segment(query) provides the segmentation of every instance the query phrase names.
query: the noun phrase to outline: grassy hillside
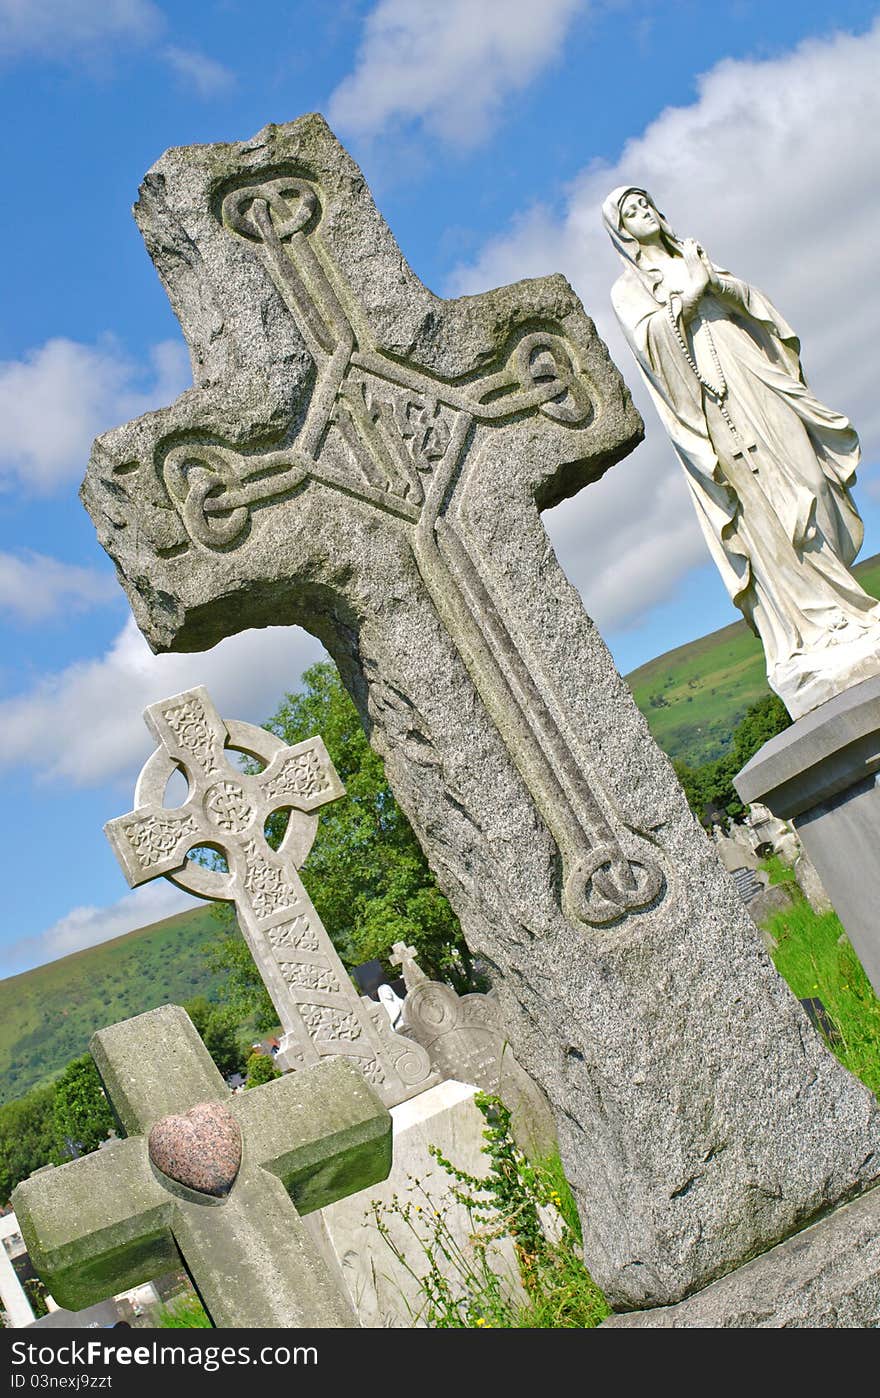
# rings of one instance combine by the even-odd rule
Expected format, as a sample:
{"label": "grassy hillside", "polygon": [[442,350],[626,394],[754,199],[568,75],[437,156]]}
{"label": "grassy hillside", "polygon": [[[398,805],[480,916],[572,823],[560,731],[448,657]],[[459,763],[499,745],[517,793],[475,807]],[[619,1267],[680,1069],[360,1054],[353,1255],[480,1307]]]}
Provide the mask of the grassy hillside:
{"label": "grassy hillside", "polygon": [[[768,693],[762,646],[743,620],[660,656],[630,673],[626,678],[659,746],[672,758],[682,758],[694,767],[721,756],[727,749],[732,731],[750,705]],[[863,589],[880,598],[880,555],[875,555],[854,568]]]}
{"label": "grassy hillside", "polygon": [[0,1104],[21,1096],[26,1090],[57,1075],[71,1059],[83,1053],[94,1031],[167,1002],[180,1003],[200,994],[210,995],[219,982],[219,975],[208,970],[202,948],[219,935],[220,927],[210,907],[206,905],[76,953],[0,982]]}

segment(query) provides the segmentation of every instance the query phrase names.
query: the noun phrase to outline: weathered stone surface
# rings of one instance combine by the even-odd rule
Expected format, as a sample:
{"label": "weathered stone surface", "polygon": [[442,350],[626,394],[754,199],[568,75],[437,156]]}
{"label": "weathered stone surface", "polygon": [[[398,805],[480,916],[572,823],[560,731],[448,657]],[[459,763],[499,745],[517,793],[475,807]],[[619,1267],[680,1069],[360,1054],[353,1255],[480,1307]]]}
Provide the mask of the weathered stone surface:
{"label": "weathered stone surface", "polygon": [[[75,1310],[185,1265],[215,1326],[241,1328],[357,1325],[335,1276],[311,1240],[299,1216],[384,1178],[390,1167],[391,1119],[356,1069],[337,1058],[237,1095],[231,1095],[183,1009],[165,1006],[97,1033],[90,1046],[109,1098],[129,1137],[66,1165],[37,1172],[14,1190],[14,1205],[33,1265],[59,1303]],[[232,1117],[244,1145],[240,1168],[227,1195],[216,1198],[153,1172],[146,1135],[158,1122],[203,1104],[218,1106]]]}
{"label": "weathered stone surface", "polygon": [[358,170],[317,116],[232,144],[170,150],[147,176],[136,215],[191,348],[196,386],[173,405],[101,437],[95,446],[83,495],[153,648],[197,650],[247,626],[301,622],[328,645],[472,949],[488,963],[516,1058],[546,1092],[556,1112],[563,1158],[579,1198],[590,1271],[618,1304],[670,1303],[748,1258],[880,1175],[878,1103],[830,1057],[760,948],[756,933],[549,544],[538,513],[600,476],[636,444],[642,429],[624,385],[569,285],[554,276],[447,303],[431,295],[408,269]]}
{"label": "weathered stone surface", "polygon": [[[255,725],[221,718],[203,686],[151,704],[143,717],[159,745],[141,771],[136,788],[134,810],[107,823],[104,830],[132,887],[164,875],[196,896],[233,901],[241,929],[284,1028],[278,1062],[293,1071],[318,1063],[325,1056],[346,1055],[389,1107],[438,1081],[424,1050],[393,1033],[387,1017],[370,998],[359,996],[298,875],[317,833],[317,810],[345,792],[319,735],[292,746]],[[207,844],[225,856],[227,870],[207,869],[188,858],[190,849]],[[182,805],[170,809],[163,803],[170,776],[179,768],[187,778],[187,797]],[[265,838],[265,825],[274,811],[287,811],[286,831],[277,852]],[[246,775],[230,762],[234,751],[256,758],[264,768]]]}
{"label": "weathered stone surface", "polygon": [[759,928],[774,914],[790,910],[792,903],[791,895],[784,884],[767,886],[748,902],[747,907],[748,913]]}
{"label": "weathered stone surface", "polygon": [[676,1305],[610,1317],[601,1328],[876,1328],[880,1325],[880,1190],[874,1189],[858,1200],[845,1206],[705,1289]]}
{"label": "weathered stone surface", "polygon": [[153,1124],[148,1137],[148,1153],[153,1165],[169,1178],[196,1191],[219,1197],[225,1197],[233,1185],[241,1163],[241,1135],[236,1121],[221,1103],[203,1103],[192,1107],[186,1113],[170,1115]]}
{"label": "weathered stone surface", "polygon": [[450,985],[427,979],[415,959],[415,949],[398,942],[393,948],[392,962],[401,965],[408,993],[402,1007],[402,1031],[423,1046],[442,1078],[475,1086],[485,1092],[498,1095],[511,1113],[511,1131],[518,1146],[532,1159],[542,1159],[559,1148],[552,1112],[541,1091],[517,1062],[508,1043],[500,1006],[494,994],[471,993],[460,997]]}
{"label": "weathered stone surface", "polygon": [[791,820],[827,894],[876,992],[880,995],[880,925],[877,913],[880,902],[880,795],[880,677],[856,685],[799,720],[765,744],[734,780],[743,801],[761,800],[781,819]]}

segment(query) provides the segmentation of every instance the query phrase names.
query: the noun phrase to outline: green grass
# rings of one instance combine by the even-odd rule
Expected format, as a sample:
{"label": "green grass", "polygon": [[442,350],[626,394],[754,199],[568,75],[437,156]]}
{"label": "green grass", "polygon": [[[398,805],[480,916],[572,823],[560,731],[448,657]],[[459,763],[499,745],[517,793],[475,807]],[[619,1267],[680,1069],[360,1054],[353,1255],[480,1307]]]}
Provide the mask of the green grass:
{"label": "green grass", "polygon": [[213,1328],[210,1320],[197,1295],[193,1293],[173,1299],[158,1312],[157,1321],[157,1328]]}
{"label": "green grass", "polygon": [[208,905],[189,911],[55,961],[0,982],[0,1104],[16,1099],[35,1086],[50,1080],[74,1058],[85,1052],[94,1031],[168,1002],[181,1003],[199,994],[212,995],[221,981],[221,973],[209,971],[201,949],[218,936],[219,926]]}
{"label": "green grass", "polygon": [[[718,758],[729,749],[732,732],[750,705],[768,693],[762,646],[743,620],[661,655],[625,676],[640,710],[646,718],[654,738],[670,758],[681,758],[693,767]],[[863,589],[880,598],[880,555],[873,556],[853,569]]]}
{"label": "green grass", "polygon": [[772,954],[775,965],[798,999],[819,997],[841,1035],[841,1043],[828,1045],[844,1065],[876,1094],[880,1095],[880,1004],[838,918],[833,912],[818,914],[802,896],[797,898],[790,909],[776,914],[767,920],[765,927],[777,939],[778,947]]}

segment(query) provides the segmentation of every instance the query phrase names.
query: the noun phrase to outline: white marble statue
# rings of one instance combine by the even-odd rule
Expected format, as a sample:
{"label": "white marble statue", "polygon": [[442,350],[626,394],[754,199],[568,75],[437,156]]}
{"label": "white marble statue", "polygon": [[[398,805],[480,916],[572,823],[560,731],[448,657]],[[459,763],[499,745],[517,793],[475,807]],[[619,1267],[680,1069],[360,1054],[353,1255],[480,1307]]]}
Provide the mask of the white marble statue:
{"label": "white marble statue", "polygon": [[378,986],[378,997],[386,1012],[391,1023],[392,1028],[396,1030],[401,1026],[404,1001],[395,991],[391,984],[383,983]]}
{"label": "white marble statue", "polygon": [[805,382],[796,335],[762,293],[713,263],[694,239],[678,239],[645,190],[619,186],[605,200],[602,217],[625,269],[612,290],[613,307],[685,472],[701,527],[729,594],[764,643],[769,682],[795,719],[880,669],[880,605],[861,589],[848,570],[861,545],[864,529],[850,494],[859,457],[858,437],[847,419],[819,402]]}

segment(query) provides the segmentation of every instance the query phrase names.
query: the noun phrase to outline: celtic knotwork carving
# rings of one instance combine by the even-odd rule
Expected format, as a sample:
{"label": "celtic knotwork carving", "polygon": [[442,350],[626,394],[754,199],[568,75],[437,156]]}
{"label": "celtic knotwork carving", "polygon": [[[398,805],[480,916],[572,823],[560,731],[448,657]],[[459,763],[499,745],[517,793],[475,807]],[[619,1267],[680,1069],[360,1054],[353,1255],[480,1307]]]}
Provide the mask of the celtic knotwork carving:
{"label": "celtic knotwork carving", "polygon": [[617,846],[606,845],[595,848],[589,855],[574,864],[566,882],[566,901],[573,915],[590,925],[599,926],[616,921],[629,911],[645,907],[654,901],[664,889],[664,876],[658,864],[648,857],[626,858]]}
{"label": "celtic knotwork carving", "polygon": [[266,794],[271,802],[287,799],[310,800],[331,788],[331,780],[319,756],[313,748],[290,757],[265,787]]}
{"label": "celtic knotwork carving", "polygon": [[244,881],[255,915],[259,918],[264,918],[292,905],[298,900],[297,892],[280,867],[268,862],[260,852],[255,842],[251,840],[245,842],[246,871]]}
{"label": "celtic knotwork carving", "polygon": [[361,1037],[362,1029],[354,1013],[341,1010],[328,1006],[313,1004],[300,1004],[300,1013],[312,1039],[323,1038],[351,1042]]}
{"label": "celtic knotwork carving", "polygon": [[253,241],[266,241],[266,219],[271,218],[274,235],[282,242],[306,228],[318,208],[317,193],[311,185],[295,177],[281,177],[254,185],[249,185],[235,189],[226,195],[222,202],[221,217],[226,226],[241,236]]}
{"label": "celtic knotwork carving", "polygon": [[578,375],[569,346],[560,337],[537,333],[523,337],[516,346],[516,362],[521,382],[547,387],[548,399],[539,405],[539,411],[555,421],[570,425],[582,425],[592,413],[592,403],[582,378]]}
{"label": "celtic knotwork carving", "polygon": [[[255,521],[255,510],[315,485],[392,516],[407,537],[421,578],[561,852],[567,912],[583,923],[602,926],[650,903],[663,888],[663,877],[649,853],[628,861],[618,843],[620,822],[597,777],[591,782],[582,752],[558,723],[552,678],[529,661],[524,650],[536,638],[517,638],[501,587],[475,552],[468,530],[468,509],[483,448],[493,428],[536,413],[554,423],[563,453],[568,429],[586,428],[594,417],[594,391],[580,362],[580,351],[559,322],[514,324],[492,363],[450,380],[400,354],[385,350],[355,289],[336,260],[333,240],[323,232],[321,191],[314,180],[276,168],[215,191],[220,218],[229,235],[251,243],[295,321],[314,364],[314,383],[305,414],[279,446],[242,452],[219,440],[198,443],[169,438],[159,445],[168,493],[196,545],[213,550],[237,548]],[[312,800],[308,784],[286,772],[275,774],[268,797],[279,802]]]}
{"label": "celtic knotwork carving", "polygon": [[181,748],[188,752],[207,775],[217,773],[218,767],[214,751],[215,739],[204,709],[199,699],[191,695],[184,703],[162,711],[162,717],[174,733]]}
{"label": "celtic knotwork carving", "polygon": [[[390,1107],[432,1084],[437,1078],[426,1056],[420,1074],[400,1075],[393,1065],[402,1052],[409,1064],[409,1043],[394,1036],[382,1006],[360,997],[295,872],[306,856],[315,832],[312,812],[345,792],[322,740],[317,736],[291,748],[256,726],[219,717],[206,690],[200,687],[149,706],[145,717],[159,744],[138,778],[136,809],[107,824],[107,833],[133,887],[163,873],[199,896],[234,901],[241,929],[285,1030],[282,1061],[290,1070],[316,1062],[321,1056],[343,1054],[364,1067],[382,1100]],[[285,792],[293,810],[285,837],[277,853],[268,844],[263,826],[268,810],[284,803],[276,794]],[[187,851],[199,844],[213,844],[225,854],[228,868],[223,873],[186,859]],[[162,805],[173,770],[186,767],[189,790],[184,804],[171,812]],[[261,772],[240,773],[230,759],[234,751],[249,754],[263,764]],[[268,785],[276,792],[275,804],[266,794]],[[221,769],[205,774],[210,763]]]}
{"label": "celtic knotwork carving", "polygon": [[289,921],[269,928],[267,934],[270,943],[277,953],[281,953],[287,948],[295,948],[301,950],[317,951],[320,945],[317,933],[306,915],[298,915]]}
{"label": "celtic knotwork carving", "polygon": [[231,781],[223,781],[210,788],[205,797],[205,809],[210,821],[221,829],[233,833],[242,833],[254,818],[254,808],[241,786]]}
{"label": "celtic knotwork carving", "polygon": [[124,822],[122,828],[141,865],[145,868],[164,861],[175,852],[184,838],[198,834],[198,828],[192,816],[181,819],[167,818],[152,814],[137,821]]}
{"label": "celtic knotwork carving", "polygon": [[338,979],[331,970],[314,965],[279,959],[278,962],[281,973],[287,983],[310,990],[317,990],[330,993],[339,993],[340,987]]}
{"label": "celtic knotwork carving", "polygon": [[377,1087],[382,1085],[386,1080],[386,1073],[377,1059],[373,1058],[358,1061],[358,1066],[367,1082],[372,1086]]}

